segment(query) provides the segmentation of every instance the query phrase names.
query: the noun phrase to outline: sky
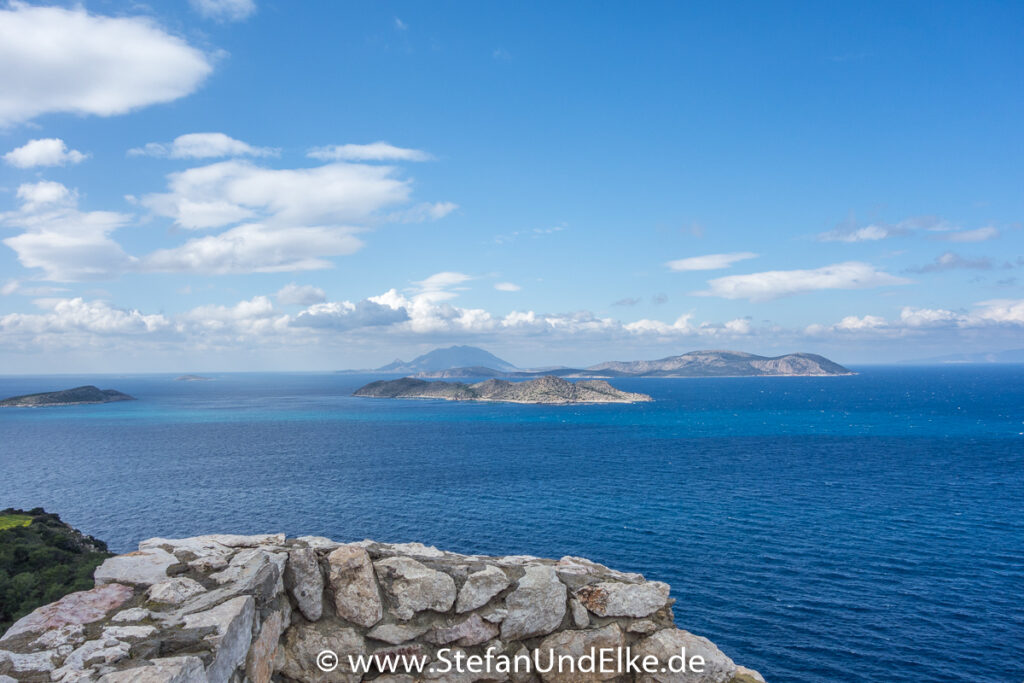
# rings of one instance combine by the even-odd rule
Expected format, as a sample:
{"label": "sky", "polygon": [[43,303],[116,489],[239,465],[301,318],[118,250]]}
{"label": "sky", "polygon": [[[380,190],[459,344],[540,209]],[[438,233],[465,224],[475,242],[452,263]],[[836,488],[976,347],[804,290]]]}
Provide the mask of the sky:
{"label": "sky", "polygon": [[143,3],[90,0],[75,4],[0,3],[0,374],[365,369],[451,343],[481,346],[522,367],[664,357],[698,349],[733,349],[769,355],[806,350],[852,365],[1024,348],[1024,6],[1017,2],[706,3],[544,2],[286,2],[282,0],[199,0]]}

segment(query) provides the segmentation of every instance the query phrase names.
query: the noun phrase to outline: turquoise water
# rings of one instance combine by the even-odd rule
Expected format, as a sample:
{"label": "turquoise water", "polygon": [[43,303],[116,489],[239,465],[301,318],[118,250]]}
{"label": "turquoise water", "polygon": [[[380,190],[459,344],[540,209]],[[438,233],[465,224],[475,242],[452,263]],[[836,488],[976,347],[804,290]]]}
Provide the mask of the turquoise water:
{"label": "turquoise water", "polygon": [[564,407],[354,399],[349,393],[372,377],[325,374],[230,374],[208,382],[175,382],[171,376],[0,377],[0,396],[92,384],[133,394],[140,401],[99,406],[0,410],[0,465],[6,475],[0,507],[44,507],[123,552],[150,535],[178,536],[220,531],[327,535],[339,539],[417,540],[462,552],[580,555],[672,583],[678,625],[711,638],[739,662],[759,669],[772,681],[1021,681],[1024,670],[1024,366],[927,368],[864,368],[854,377],[616,380],[618,388],[649,393],[657,400],[645,405]]}

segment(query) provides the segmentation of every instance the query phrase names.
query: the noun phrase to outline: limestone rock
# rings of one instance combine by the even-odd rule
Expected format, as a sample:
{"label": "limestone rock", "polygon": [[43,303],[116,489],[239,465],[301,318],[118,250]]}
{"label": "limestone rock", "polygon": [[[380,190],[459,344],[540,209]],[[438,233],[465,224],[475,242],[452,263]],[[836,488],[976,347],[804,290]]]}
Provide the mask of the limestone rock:
{"label": "limestone rock", "polygon": [[[275,662],[275,670],[291,679],[308,683],[358,683],[362,678],[361,674],[353,673],[349,667],[348,655],[365,654],[365,641],[355,629],[340,626],[325,619],[318,622],[294,625],[285,632],[284,639],[277,651]],[[337,668],[330,672],[324,672],[317,665],[317,656],[327,649],[337,655]]]}
{"label": "limestone rock", "polygon": [[[640,683],[726,683],[732,678],[737,668],[733,661],[707,639],[679,629],[668,628],[651,635],[634,647],[634,653],[642,658],[651,655],[655,656],[662,665],[667,665],[671,657],[680,655],[684,649],[688,664],[686,672],[670,673],[643,674],[636,679]],[[695,657],[701,657],[704,661],[702,672],[693,671],[690,665]]]}
{"label": "limestone rock", "polygon": [[0,640],[7,641],[25,633],[41,633],[46,630],[59,628],[68,625],[83,625],[97,621],[113,610],[121,606],[133,596],[133,589],[122,584],[110,583],[89,590],[69,594],[57,601],[38,608],[12,625]]}
{"label": "limestone rock", "polygon": [[[624,636],[618,624],[612,623],[600,629],[568,630],[551,635],[544,639],[538,647],[541,668],[551,668],[550,672],[541,672],[541,679],[547,683],[588,683],[592,681],[609,680],[617,677],[616,672],[602,673],[598,653],[588,671],[579,671],[583,667],[580,658],[594,651],[617,649],[624,647]],[[557,666],[558,657],[569,656],[576,662],[575,670]],[[552,665],[549,667],[549,657]]]}
{"label": "limestone rock", "polygon": [[150,548],[106,559],[95,571],[94,578],[97,585],[112,583],[143,585],[148,586],[168,579],[167,569],[180,561],[174,555],[161,548]]}
{"label": "limestone rock", "polygon": [[111,619],[112,622],[119,623],[134,623],[151,617],[150,611],[144,608],[130,608],[116,613]]}
{"label": "limestone rock", "polygon": [[639,620],[632,623],[626,628],[629,633],[635,633],[645,635],[649,635],[658,630],[658,626],[651,620],[643,619],[645,620]]}
{"label": "limestone rock", "polygon": [[545,565],[535,565],[526,567],[524,576],[519,579],[516,589],[505,599],[508,614],[501,626],[501,638],[506,641],[523,639],[547,634],[559,627],[565,614],[567,589],[559,580],[553,568]]}
{"label": "limestone rock", "polygon": [[588,611],[579,600],[574,597],[570,599],[570,607],[574,625],[578,628],[586,628],[590,622]]}
{"label": "limestone rock", "polygon": [[285,585],[295,600],[300,612],[310,621],[317,621],[322,617],[324,581],[316,551],[308,547],[295,547],[290,550],[284,576]]}
{"label": "limestone rock", "polygon": [[126,643],[114,639],[102,638],[87,641],[78,647],[65,657],[61,667],[54,670],[50,677],[54,680],[65,680],[70,681],[90,677],[86,670],[97,664],[112,664],[128,657],[130,646]]}
{"label": "limestone rock", "polygon": [[242,596],[232,599],[212,609],[185,617],[184,625],[185,629],[208,627],[215,627],[215,633],[206,639],[215,650],[216,654],[214,659],[206,668],[206,674],[210,683],[226,683],[237,668],[244,663],[250,645],[255,608],[255,602],[253,596]]}
{"label": "limestone rock", "polygon": [[53,650],[47,650],[29,653],[17,653],[0,650],[0,670],[6,670],[12,673],[29,673],[33,672],[42,673],[50,672],[54,670],[57,653]]}
{"label": "limestone rock", "polygon": [[356,545],[345,545],[333,550],[328,557],[329,569],[329,582],[334,594],[335,608],[338,616],[364,627],[371,627],[382,619],[383,607],[375,576],[373,565],[366,550]]}
{"label": "limestone rock", "polygon": [[492,598],[510,585],[510,580],[504,571],[492,565],[487,565],[484,569],[473,573],[468,576],[459,593],[456,605],[456,613],[462,613],[476,609],[483,606]]}
{"label": "limestone rock", "polygon": [[425,639],[429,642],[440,645],[446,645],[453,642],[462,647],[469,647],[483,643],[498,636],[499,628],[493,624],[486,621],[477,614],[472,614],[468,618],[457,624],[451,626],[435,628]]}
{"label": "limestone rock", "polygon": [[285,615],[280,609],[271,613],[261,624],[259,634],[253,642],[249,650],[246,661],[246,678],[252,683],[270,683],[274,662],[274,657],[281,635],[285,628]]}
{"label": "limestone rock", "polygon": [[236,554],[225,569],[209,576],[220,584],[230,584],[237,593],[252,594],[261,606],[268,602],[277,592],[277,585],[282,573],[285,557],[275,558],[276,553],[271,553],[261,549],[247,549]]}
{"label": "limestone rock", "polygon": [[394,602],[393,612],[399,619],[408,620],[418,612],[426,610],[445,612],[451,608],[456,598],[455,581],[447,574],[429,568],[417,561],[407,557],[397,556],[374,562],[374,568],[385,589]]}
{"label": "limestone rock", "polygon": [[208,680],[201,660],[194,656],[160,658],[138,667],[109,673],[99,679],[99,683],[207,683]]}
{"label": "limestone rock", "polygon": [[737,666],[732,678],[730,679],[729,683],[766,683],[764,678],[758,671],[741,666]]}
{"label": "limestone rock", "polygon": [[378,624],[366,635],[370,638],[383,641],[393,645],[398,645],[417,638],[431,629],[430,625],[426,625],[416,626],[404,624]]}
{"label": "limestone rock", "polygon": [[612,582],[603,582],[583,587],[576,592],[576,596],[589,611],[601,617],[631,617],[640,618],[649,616],[668,604],[669,586],[661,582],[653,581],[639,584],[628,584]]}
{"label": "limestone rock", "polygon": [[206,591],[204,587],[193,579],[185,577],[178,577],[152,585],[147,592],[148,599],[153,602],[174,605],[180,604],[193,596]]}

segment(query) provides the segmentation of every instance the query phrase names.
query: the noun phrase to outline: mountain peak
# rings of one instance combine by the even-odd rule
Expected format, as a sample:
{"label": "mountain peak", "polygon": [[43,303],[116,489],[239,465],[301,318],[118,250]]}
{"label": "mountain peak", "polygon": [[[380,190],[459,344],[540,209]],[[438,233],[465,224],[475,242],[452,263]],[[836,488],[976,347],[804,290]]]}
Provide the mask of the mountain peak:
{"label": "mountain peak", "polygon": [[427,353],[423,354],[408,362],[397,360],[376,370],[380,372],[395,373],[412,373],[440,371],[460,367],[480,366],[506,371],[515,371],[517,367],[483,349],[476,347],[464,345],[456,345],[451,347],[435,349]]}

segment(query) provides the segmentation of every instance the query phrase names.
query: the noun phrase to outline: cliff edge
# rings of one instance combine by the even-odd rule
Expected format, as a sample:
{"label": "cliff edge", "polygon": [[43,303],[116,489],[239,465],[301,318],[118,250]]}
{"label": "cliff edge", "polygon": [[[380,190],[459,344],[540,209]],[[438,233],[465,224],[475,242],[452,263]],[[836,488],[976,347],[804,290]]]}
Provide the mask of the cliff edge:
{"label": "cliff edge", "polygon": [[0,681],[201,682],[333,681],[394,683],[499,681],[534,682],[638,681],[645,683],[754,683],[765,680],[755,671],[737,665],[709,640],[675,627],[668,585],[575,557],[554,560],[525,556],[494,557],[456,554],[417,544],[339,543],[320,537],[287,538],[277,534],[256,536],[219,535],[143,541],[137,551],[108,559],[94,572],[97,586],[43,606],[16,622],[0,640]]}

